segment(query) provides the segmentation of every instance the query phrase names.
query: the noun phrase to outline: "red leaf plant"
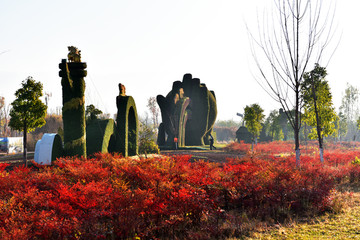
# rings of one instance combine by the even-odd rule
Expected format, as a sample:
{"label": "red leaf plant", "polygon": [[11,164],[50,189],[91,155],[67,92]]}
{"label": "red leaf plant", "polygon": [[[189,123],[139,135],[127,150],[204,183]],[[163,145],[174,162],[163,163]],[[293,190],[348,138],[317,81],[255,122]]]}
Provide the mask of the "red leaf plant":
{"label": "red leaf plant", "polygon": [[[330,151],[325,154],[325,164],[321,165],[315,155],[303,154],[301,168],[296,168],[294,156],[283,151],[290,151],[287,144],[272,143],[262,145],[256,150],[262,154],[257,155],[245,154],[236,159],[230,159],[225,163],[213,163],[202,161],[189,162],[190,156],[184,155],[134,159],[108,154],[96,154],[91,158],[59,158],[53,166],[43,167],[36,165],[32,168],[16,167],[11,170],[6,170],[6,165],[0,163],[0,239],[161,239],[166,238],[193,239],[200,238],[204,239],[219,238],[226,236],[223,224],[232,220],[231,212],[246,213],[249,217],[272,218],[279,222],[293,214],[300,214],[311,211],[321,212],[331,207],[330,195],[336,183],[349,179],[350,173],[359,177],[360,168],[358,163],[353,161],[360,152],[355,150]],[[353,181],[359,181],[356,176]]]}

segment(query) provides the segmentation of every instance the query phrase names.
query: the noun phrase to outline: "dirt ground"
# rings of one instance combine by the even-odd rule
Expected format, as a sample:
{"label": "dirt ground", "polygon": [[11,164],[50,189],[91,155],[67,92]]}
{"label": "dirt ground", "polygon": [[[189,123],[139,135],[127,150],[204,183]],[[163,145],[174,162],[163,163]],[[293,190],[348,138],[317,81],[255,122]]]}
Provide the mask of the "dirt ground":
{"label": "dirt ground", "polygon": [[214,150],[191,150],[185,149],[187,150],[165,150],[161,151],[161,154],[166,155],[192,155],[191,160],[195,161],[198,160],[204,160],[214,162],[224,162],[229,158],[238,158],[242,156],[238,154],[225,152],[224,151],[220,149]]}
{"label": "dirt ground", "polygon": [[[238,154],[225,152],[220,149],[213,150],[205,149],[200,150],[188,149],[183,149],[179,150],[162,150],[160,154],[163,155],[191,155],[191,161],[196,161],[201,160],[221,163],[226,161],[227,158],[238,158],[242,156]],[[0,154],[0,163],[10,163],[12,167],[24,164],[23,163],[22,158],[22,154],[16,154],[12,155]],[[30,164],[34,158],[34,153],[28,153],[28,164]],[[149,154],[148,157],[152,157]],[[142,155],[141,157],[146,157]]]}

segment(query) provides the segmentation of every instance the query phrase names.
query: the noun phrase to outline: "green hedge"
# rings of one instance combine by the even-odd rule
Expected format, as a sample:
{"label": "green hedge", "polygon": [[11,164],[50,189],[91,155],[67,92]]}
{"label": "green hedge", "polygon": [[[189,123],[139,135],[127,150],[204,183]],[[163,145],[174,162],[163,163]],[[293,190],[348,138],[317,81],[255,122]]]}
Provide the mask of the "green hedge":
{"label": "green hedge", "polygon": [[209,139],[210,134],[212,134],[214,138],[214,142],[216,142],[213,133],[213,128],[216,120],[217,114],[217,110],[215,94],[213,91],[210,91],[209,94],[209,108],[208,123],[206,132],[204,137],[203,138],[205,144],[208,145],[210,144]]}
{"label": "green hedge", "polygon": [[139,126],[138,120],[137,111],[134,99],[130,96],[117,96],[117,108],[118,108],[116,124],[115,143],[113,151],[121,153],[124,157],[138,155],[138,124]]}
{"label": "green hedge", "polygon": [[165,134],[164,123],[160,123],[158,130],[158,134],[157,143],[160,147],[161,146],[165,145]]}
{"label": "green hedge", "polygon": [[113,119],[101,120],[95,119],[97,120],[94,120],[90,121],[86,127],[86,135],[87,140],[86,142],[87,154],[90,155],[98,152],[105,153],[109,152],[109,146],[111,137],[114,133],[115,129],[115,123]]}
{"label": "green hedge", "polygon": [[60,136],[61,135],[56,134],[53,142],[52,155],[51,161],[53,162],[54,161],[58,158],[63,156],[63,145],[62,140]]}

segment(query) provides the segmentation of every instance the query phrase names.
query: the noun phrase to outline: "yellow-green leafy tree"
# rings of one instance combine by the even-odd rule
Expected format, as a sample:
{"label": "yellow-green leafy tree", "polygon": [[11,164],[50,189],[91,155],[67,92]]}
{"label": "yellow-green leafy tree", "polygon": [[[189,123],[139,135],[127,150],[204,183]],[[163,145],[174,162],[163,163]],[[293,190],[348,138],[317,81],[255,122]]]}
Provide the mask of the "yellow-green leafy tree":
{"label": "yellow-green leafy tree", "polygon": [[248,130],[252,135],[252,150],[253,148],[253,143],[257,144],[257,139],[259,136],[262,129],[262,123],[264,122],[265,116],[263,113],[265,111],[257,104],[253,104],[245,107],[244,111],[244,115],[245,125]]}
{"label": "yellow-green leafy tree", "polygon": [[332,102],[332,97],[328,83],[325,79],[327,73],[325,68],[315,64],[315,68],[311,71],[304,74],[304,80],[301,86],[301,95],[303,99],[304,105],[304,113],[303,118],[306,123],[310,126],[314,127],[309,135],[310,139],[318,139],[319,145],[320,159],[323,164],[323,138],[327,136],[332,135],[335,131],[335,125],[337,118],[336,112]]}

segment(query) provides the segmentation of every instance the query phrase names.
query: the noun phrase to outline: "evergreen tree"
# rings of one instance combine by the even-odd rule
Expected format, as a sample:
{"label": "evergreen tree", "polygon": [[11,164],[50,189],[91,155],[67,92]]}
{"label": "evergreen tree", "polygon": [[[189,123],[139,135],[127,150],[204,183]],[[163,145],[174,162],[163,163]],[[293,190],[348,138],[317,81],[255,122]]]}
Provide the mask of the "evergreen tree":
{"label": "evergreen tree", "polygon": [[258,144],[257,143],[257,139],[262,129],[262,124],[264,121],[265,115],[263,114],[264,110],[257,104],[253,104],[245,107],[244,111],[244,115],[245,125],[250,133],[252,134],[252,143]]}
{"label": "evergreen tree", "polygon": [[89,104],[91,105],[86,106],[85,114],[87,122],[88,121],[90,121],[98,119],[98,115],[102,114],[103,112],[95,107],[93,104]]}
{"label": "evergreen tree", "polygon": [[280,116],[281,118],[279,111],[276,110],[272,110],[266,120],[264,125],[266,130],[267,135],[271,137],[273,141],[274,140],[283,140],[284,136],[281,125],[280,124]]}
{"label": "evergreen tree", "polygon": [[337,137],[341,144],[342,139],[347,135],[348,129],[348,125],[347,120],[345,116],[342,112],[339,112],[339,113],[335,122],[335,125]]}
{"label": "evergreen tree", "polygon": [[27,133],[35,130],[35,128],[43,126],[46,122],[45,123],[45,119],[47,107],[40,99],[43,94],[43,86],[40,82],[36,82],[32,77],[29,77],[22,82],[22,87],[15,92],[16,99],[11,103],[12,107],[10,114],[10,121],[9,125],[12,129],[16,130],[23,131],[23,142],[24,150],[23,157],[25,165],[27,166]]}

